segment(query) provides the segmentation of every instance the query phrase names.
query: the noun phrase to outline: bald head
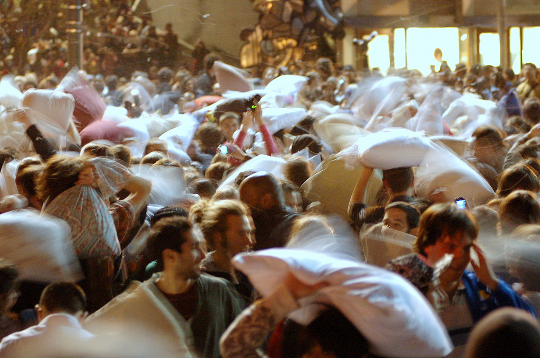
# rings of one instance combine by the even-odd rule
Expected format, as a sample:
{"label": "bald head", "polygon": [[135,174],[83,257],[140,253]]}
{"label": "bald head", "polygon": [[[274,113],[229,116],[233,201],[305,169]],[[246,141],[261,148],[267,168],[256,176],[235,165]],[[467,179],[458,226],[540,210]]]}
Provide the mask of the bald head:
{"label": "bald head", "polygon": [[271,174],[264,172],[259,172],[251,175],[242,181],[239,188],[240,199],[252,209],[258,209],[267,210],[276,207],[284,207],[285,204],[283,192],[278,180]]}

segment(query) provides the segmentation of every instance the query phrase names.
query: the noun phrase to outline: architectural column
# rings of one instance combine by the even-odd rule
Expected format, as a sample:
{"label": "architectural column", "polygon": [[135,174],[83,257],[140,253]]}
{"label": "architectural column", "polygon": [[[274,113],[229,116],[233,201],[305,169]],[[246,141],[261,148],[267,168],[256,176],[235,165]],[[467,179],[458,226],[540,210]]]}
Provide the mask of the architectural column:
{"label": "architectural column", "polygon": [[83,41],[82,23],[83,19],[83,15],[82,0],[67,0],[67,30],[66,28],[68,44],[68,61],[71,68],[77,66],[82,70]]}

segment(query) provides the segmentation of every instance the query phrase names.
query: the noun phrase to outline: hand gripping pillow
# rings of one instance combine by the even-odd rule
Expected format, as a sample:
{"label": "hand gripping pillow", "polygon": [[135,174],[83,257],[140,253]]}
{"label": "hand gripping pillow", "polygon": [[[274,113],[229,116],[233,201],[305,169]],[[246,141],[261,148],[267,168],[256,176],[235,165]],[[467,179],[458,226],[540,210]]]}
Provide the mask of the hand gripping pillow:
{"label": "hand gripping pillow", "polygon": [[307,285],[313,285],[323,282],[329,284],[314,295],[299,300],[300,308],[290,314],[291,318],[303,324],[308,324],[314,317],[312,313],[316,304],[331,304],[340,310],[370,342],[372,353],[388,357],[440,357],[451,353],[452,346],[446,330],[433,309],[421,293],[403,278],[391,272],[359,262],[340,259],[328,255],[305,250],[283,249],[268,249],[254,253],[237,255],[233,260],[234,266],[247,275],[254,286],[263,296],[269,296],[283,283],[290,272]]}
{"label": "hand gripping pillow", "polygon": [[402,167],[411,167],[419,165],[422,161],[427,152],[432,146],[430,141],[421,134],[402,128],[388,128],[379,132],[369,134],[359,139],[355,145],[358,149],[359,159],[365,166],[382,169],[390,169]]}
{"label": "hand gripping pillow", "polygon": [[77,258],[71,240],[70,227],[64,222],[47,215],[43,215],[31,210],[17,210],[0,215],[0,250],[2,258],[12,261],[17,267],[21,275],[21,279],[43,282],[69,281],[74,282],[82,278]]}
{"label": "hand gripping pillow", "polygon": [[[355,186],[360,177],[363,170],[363,165],[349,166],[345,160],[333,155],[323,161],[314,173],[305,182],[302,187],[309,201],[318,201],[322,204],[324,212],[340,214],[338,215],[349,221],[348,207],[351,196]],[[381,186],[381,180],[382,176],[379,171],[374,171],[374,175],[369,179],[368,184],[363,202],[369,205],[374,205],[376,196]]]}

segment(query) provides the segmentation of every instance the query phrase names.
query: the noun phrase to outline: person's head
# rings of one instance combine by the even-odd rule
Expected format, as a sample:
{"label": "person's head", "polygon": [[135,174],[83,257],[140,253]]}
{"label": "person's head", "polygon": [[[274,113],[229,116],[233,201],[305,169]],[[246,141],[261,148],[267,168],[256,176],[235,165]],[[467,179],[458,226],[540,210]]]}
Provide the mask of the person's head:
{"label": "person's head", "polygon": [[537,74],[537,70],[536,66],[532,63],[525,63],[522,68],[522,74],[525,79],[530,82],[534,82],[536,80]]}
{"label": "person's head", "polygon": [[332,306],[328,306],[310,323],[305,327],[287,320],[284,326],[284,335],[283,346],[284,358],[314,357],[335,358],[346,358],[355,357],[362,358],[367,357],[370,349],[370,344],[366,337],[350,322],[340,310]]}
{"label": "person's head", "polygon": [[223,136],[228,142],[234,142],[233,135],[239,128],[240,124],[240,119],[238,114],[234,112],[227,112],[220,116],[219,121],[219,128]]}
{"label": "person's head", "polygon": [[397,201],[386,206],[383,221],[383,225],[392,229],[409,234],[416,234],[417,229],[420,217],[419,211],[413,206],[407,203]]}
{"label": "person's head", "polygon": [[500,229],[502,234],[509,234],[517,227],[524,224],[540,224],[540,204],[535,193],[523,190],[516,190],[506,196],[499,207]]}
{"label": "person's head", "polygon": [[80,154],[85,156],[92,157],[106,157],[110,158],[114,156],[113,155],[110,150],[110,146],[100,143],[99,143],[92,142],[87,144],[81,148],[81,152]]}
{"label": "person's head", "polygon": [[222,134],[218,126],[210,122],[206,122],[200,126],[196,133],[196,137],[199,141],[201,149],[204,153],[210,153],[214,154],[217,148],[222,142]]}
{"label": "person's head", "polygon": [[503,135],[500,129],[493,125],[482,125],[475,130],[472,135],[474,139],[474,157],[483,163],[494,166],[497,161],[504,153],[505,146],[503,140]]}
{"label": "person's head", "polygon": [[540,326],[538,320],[527,312],[518,308],[504,307],[496,310],[483,318],[474,328],[469,337],[466,350],[465,358],[507,358],[511,357],[528,358],[535,358],[540,356]]}
{"label": "person's head", "polygon": [[238,188],[233,185],[229,185],[217,190],[215,194],[213,195],[212,200],[215,201],[228,199],[232,199],[239,200],[239,195]]}
{"label": "person's head", "polygon": [[153,226],[150,232],[147,243],[147,250],[151,258],[157,260],[157,265],[159,270],[165,273],[185,280],[197,278],[200,274],[200,263],[205,255],[202,249],[202,243],[200,238],[194,231],[190,222],[187,218],[179,216],[161,219]]}
{"label": "person's head", "polygon": [[207,169],[205,173],[205,178],[208,179],[213,180],[218,183],[220,183],[231,166],[229,163],[223,162],[215,162],[217,163],[212,163]]}
{"label": "person's head", "polygon": [[36,187],[36,181],[38,177],[43,170],[43,164],[38,165],[32,165],[18,171],[15,180],[16,185],[19,193],[29,199],[37,196]]}
{"label": "person's head", "polygon": [[307,147],[311,153],[317,154],[322,151],[322,145],[319,139],[315,136],[311,134],[304,134],[294,137],[291,147],[291,155],[302,150]]}
{"label": "person's head", "polygon": [[507,135],[510,135],[520,133],[526,133],[531,129],[531,125],[521,116],[512,116],[507,120],[505,124],[504,129]]}
{"label": "person's head", "polygon": [[168,159],[167,155],[160,151],[152,151],[144,156],[141,160],[140,164],[154,164],[163,159]]}
{"label": "person's head", "polygon": [[284,195],[278,180],[271,174],[264,172],[259,172],[249,176],[241,183],[239,188],[240,198],[252,211],[266,211],[278,207],[283,208],[285,205]]}
{"label": "person's head", "polygon": [[309,161],[302,157],[296,156],[292,156],[286,160],[286,162],[283,168],[283,172],[286,179],[290,181],[299,187],[309,178],[312,173],[311,165]]}
{"label": "person's head", "polygon": [[86,308],[87,302],[85,293],[77,284],[68,282],[50,283],[43,291],[41,295],[39,305],[37,306],[38,318],[40,321],[50,314],[60,313],[64,313],[72,315],[82,321],[86,316]]}
{"label": "person's head", "polygon": [[167,142],[161,139],[154,137],[149,140],[145,146],[144,155],[146,155],[152,152],[157,151],[162,153],[166,155],[168,155],[168,149]]}
{"label": "person's head", "polygon": [[210,199],[215,193],[217,189],[216,183],[210,179],[196,179],[189,184],[188,191],[194,194],[198,195],[203,199]]}
{"label": "person's head", "polygon": [[4,259],[0,259],[0,316],[8,312],[13,306],[15,304],[18,297],[18,279],[19,273],[14,264]]}
{"label": "person's head", "polygon": [[522,110],[523,117],[529,124],[533,126],[536,124],[540,122],[540,103],[535,99],[536,100],[525,101],[523,105]]}
{"label": "person's head", "polygon": [[110,150],[114,158],[118,160],[123,164],[128,167],[131,163],[131,152],[129,148],[125,145],[121,144],[117,144],[117,145],[112,146],[111,145]]}
{"label": "person's head", "polygon": [[40,200],[45,201],[48,197],[51,201],[62,192],[74,186],[79,179],[79,175],[86,165],[86,159],[83,157],[71,157],[59,155],[55,155],[47,161],[43,170],[37,179],[37,192]]}
{"label": "person's head", "polygon": [[498,235],[497,229],[497,225],[499,221],[499,215],[497,211],[491,208],[486,205],[478,205],[473,208],[471,212],[476,219],[479,231],[479,237],[494,238]]}
{"label": "person's head", "polygon": [[303,201],[302,190],[294,183],[288,180],[281,180],[280,182],[283,192],[286,206],[287,206],[296,212],[303,212]]}
{"label": "person's head", "polygon": [[243,180],[252,175],[253,174],[257,173],[256,172],[252,170],[245,170],[247,171],[240,172],[235,179],[234,183],[236,187],[239,187]]}
{"label": "person's head", "polygon": [[454,203],[446,203],[444,204],[436,204],[429,207],[421,216],[418,229],[418,235],[413,244],[413,248],[417,253],[427,257],[428,263],[434,265],[447,254],[454,255],[448,271],[455,272],[455,276],[459,278],[462,274],[470,260],[470,250],[472,243],[476,240],[478,233],[477,223],[471,213],[466,210],[459,209]]}
{"label": "person's head", "polygon": [[518,190],[528,190],[534,192],[538,192],[540,188],[540,183],[537,177],[531,168],[522,164],[517,164],[504,170],[499,180],[497,190],[496,192],[499,197],[504,197],[508,195],[513,191]]}
{"label": "person's head", "polygon": [[177,206],[167,206],[160,209],[154,213],[150,220],[150,225],[153,226],[159,221],[166,218],[174,217],[179,216],[184,217],[188,217],[189,215],[188,211],[184,208]]}
{"label": "person's head", "polygon": [[389,194],[393,197],[394,196],[405,194],[412,185],[414,180],[414,175],[413,171],[411,167],[402,167],[393,169],[383,170],[383,186],[392,192]]}
{"label": "person's head", "polygon": [[239,253],[247,251],[253,246],[254,242],[252,235],[254,229],[251,222],[251,218],[243,203],[237,200],[221,200],[209,203],[204,212],[200,225],[204,238],[209,248],[216,251],[231,257]]}
{"label": "person's head", "polygon": [[210,72],[212,69],[214,65],[215,61],[220,61],[221,59],[222,58],[218,55],[214,53],[210,53],[206,55],[203,60],[204,66],[204,68],[206,72]]}

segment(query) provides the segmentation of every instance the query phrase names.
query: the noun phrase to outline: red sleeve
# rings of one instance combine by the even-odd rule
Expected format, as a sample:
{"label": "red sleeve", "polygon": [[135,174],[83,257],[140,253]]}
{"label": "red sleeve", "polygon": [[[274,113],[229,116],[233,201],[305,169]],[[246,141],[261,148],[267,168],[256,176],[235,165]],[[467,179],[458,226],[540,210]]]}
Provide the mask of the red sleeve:
{"label": "red sleeve", "polygon": [[269,156],[273,154],[279,154],[279,151],[272,136],[269,131],[265,124],[263,124],[259,126],[259,128],[262,134],[265,144],[266,149]]}

